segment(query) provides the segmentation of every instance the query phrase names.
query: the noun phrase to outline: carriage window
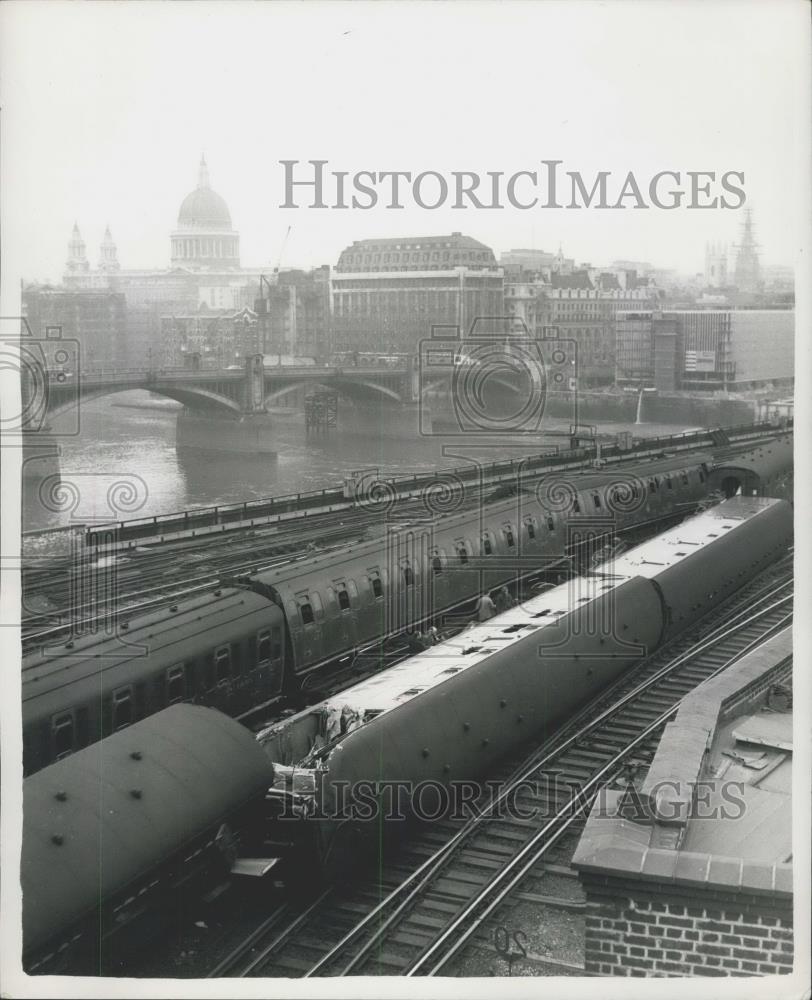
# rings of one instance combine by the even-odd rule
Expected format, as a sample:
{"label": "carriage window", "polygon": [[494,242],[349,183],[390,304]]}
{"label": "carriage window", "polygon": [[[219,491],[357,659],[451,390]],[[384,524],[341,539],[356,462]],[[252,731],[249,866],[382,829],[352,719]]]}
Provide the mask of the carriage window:
{"label": "carriage window", "polygon": [[168,668],[166,675],[166,703],[171,704],[183,701],[185,692],[184,675],[184,669],[182,665],[179,665]]}
{"label": "carriage window", "polygon": [[230,670],[230,646],[222,646],[215,650],[214,658],[215,662],[216,679],[218,684],[224,682],[229,678]]}
{"label": "carriage window", "polygon": [[546,522],[549,532],[555,532],[555,526],[553,517],[550,515],[546,515]]}
{"label": "carriage window", "polygon": [[513,547],[515,544],[515,538],[512,526],[508,524],[504,528],[504,534],[506,542],[508,547]]}
{"label": "carriage window", "polygon": [[74,747],[74,721],[72,713],[63,713],[52,718],[52,729],[54,756],[57,760],[71,753]]}
{"label": "carriage window", "polygon": [[598,493],[593,493],[593,499],[594,505],[596,509],[601,509],[601,501],[600,497]]}
{"label": "carriage window", "polygon": [[271,651],[270,655],[272,660],[279,660],[282,656],[282,642],[281,627],[277,625],[272,627],[271,634]]}
{"label": "carriage window", "polygon": [[345,584],[339,584],[336,586],[339,608],[343,611],[350,610],[351,606],[350,597]]}
{"label": "carriage window", "polygon": [[435,549],[431,558],[432,560],[432,568],[434,575],[438,575],[442,573],[443,569],[443,562],[438,550]]}
{"label": "carriage window", "polygon": [[133,712],[132,695],[132,690],[129,686],[113,693],[112,706],[112,730],[116,731],[129,725],[132,721]]}
{"label": "carriage window", "polygon": [[653,479],[648,481],[649,491],[651,493],[655,493],[656,491],[656,484],[654,480]]}
{"label": "carriage window", "polygon": [[681,478],[684,485],[688,485],[689,481],[687,472],[683,471],[681,474]]}
{"label": "carriage window", "polygon": [[460,563],[465,564],[469,561],[469,556],[465,542],[457,542],[455,545],[456,550]]}
{"label": "carriage window", "polygon": [[486,532],[482,537],[482,551],[484,555],[490,555],[492,552],[492,545],[490,537]]}
{"label": "carriage window", "polygon": [[373,571],[369,574],[369,578],[374,596],[377,599],[382,597],[383,593],[383,587],[379,571]]}
{"label": "carriage window", "polygon": [[407,559],[402,565],[402,569],[405,586],[409,587],[414,585],[414,573]]}
{"label": "carriage window", "polygon": [[269,662],[271,658],[271,639],[269,630],[265,630],[258,633],[257,638],[257,664],[265,664]]}
{"label": "carriage window", "polygon": [[535,523],[532,517],[527,518],[525,523],[526,525],[528,537],[533,540],[536,536],[536,530]]}
{"label": "carriage window", "polygon": [[302,622],[305,625],[312,624],[314,620],[313,606],[307,598],[303,598],[299,604],[299,609]]}
{"label": "carriage window", "polygon": [[704,482],[705,480],[705,475],[703,470],[699,468],[698,473],[700,482]]}
{"label": "carriage window", "polygon": [[671,478],[670,475],[665,477],[666,485],[669,490],[673,490],[673,483]]}

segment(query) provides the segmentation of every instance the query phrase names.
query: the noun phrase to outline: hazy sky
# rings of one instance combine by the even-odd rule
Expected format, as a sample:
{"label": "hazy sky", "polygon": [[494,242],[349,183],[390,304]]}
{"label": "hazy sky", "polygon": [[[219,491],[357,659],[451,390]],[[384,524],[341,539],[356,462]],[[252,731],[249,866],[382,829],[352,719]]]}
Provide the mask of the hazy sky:
{"label": "hazy sky", "polygon": [[225,197],[240,237],[244,265],[276,265],[287,226],[292,226],[281,266],[335,263],[341,248],[356,238],[463,231],[500,250],[526,246],[563,251],[579,260],[643,259],[691,272],[701,270],[706,239],[736,241],[741,211],[471,210],[284,210],[281,159],[326,159],[335,170],[517,171],[537,169],[541,159],[558,159],[587,176],[599,170],[634,173],[644,182],[658,170],[742,170],[766,263],[794,263],[799,243],[797,193],[805,182],[808,7],[802,2],[544,3],[397,4],[55,3],[34,1],[1,6],[3,277],[60,278],[70,229],[77,219],[94,265],[106,222],[110,222],[123,267],[166,266],[179,203],[195,185],[199,153],[206,152],[213,188]]}

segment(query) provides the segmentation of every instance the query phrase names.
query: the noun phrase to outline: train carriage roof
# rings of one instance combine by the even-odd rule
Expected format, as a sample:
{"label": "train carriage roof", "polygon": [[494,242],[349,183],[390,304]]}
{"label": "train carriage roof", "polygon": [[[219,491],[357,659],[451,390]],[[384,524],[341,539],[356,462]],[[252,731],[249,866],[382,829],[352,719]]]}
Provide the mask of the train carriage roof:
{"label": "train carriage roof", "polygon": [[99,673],[101,669],[114,687],[138,681],[148,655],[150,667],[160,669],[199,655],[201,650],[234,641],[253,628],[269,627],[275,619],[281,619],[281,613],[263,597],[247,589],[224,588],[142,615],[133,614],[126,629],[126,614],[120,616],[113,635],[95,635],[78,638],[71,644],[64,643],[39,653],[31,653],[23,660],[22,693],[24,714],[57,711],[64,706],[64,687],[70,684],[81,702],[81,684],[93,685],[95,693],[99,693]]}
{"label": "train carriage roof", "polygon": [[214,709],[176,704],[25,779],[23,787],[24,810],[21,873],[23,896],[24,950],[40,946],[116,892],[155,867],[162,860],[265,788],[271,778],[268,760],[248,729]]}
{"label": "train carriage roof", "polygon": [[[314,553],[250,574],[250,579],[261,585],[286,589],[293,583],[296,590],[304,590],[324,582],[324,571],[331,570],[329,579],[338,578],[347,566],[362,563],[365,569],[380,564],[381,538],[364,537],[334,549]],[[703,453],[637,461],[621,466],[612,466],[601,469],[554,471],[542,477],[533,476],[526,489],[534,496],[537,484],[545,481],[551,484],[570,483],[577,491],[603,488],[626,482],[633,482],[635,477],[643,481],[655,476],[660,476],[711,463],[712,456]],[[516,515],[516,499],[509,497],[489,502],[485,497],[481,513],[478,504],[453,513],[443,514],[434,521],[435,530],[444,533],[459,527],[461,534],[465,527],[473,525],[477,537],[488,521],[504,516],[507,520]],[[415,502],[417,508],[413,528],[425,531],[429,506],[418,498]],[[408,531],[412,525],[401,513],[392,526],[397,530]],[[533,513],[529,507],[524,513]]]}
{"label": "train carriage roof", "polygon": [[790,510],[784,501],[756,497],[737,497],[727,500],[639,545],[592,572],[551,589],[483,623],[475,623],[461,633],[426,650],[327,699],[314,708],[341,710],[347,705],[359,713],[388,711],[428,689],[442,683],[455,673],[466,670],[491,655],[523,640],[531,631],[551,626],[583,604],[600,599],[610,592],[642,579],[655,579],[720,539],[779,504]]}
{"label": "train carriage roof", "polygon": [[793,469],[793,442],[791,438],[787,439],[782,438],[769,441],[739,455],[730,456],[714,465],[716,475],[728,470],[749,473],[763,480],[770,480],[773,476],[783,474]]}

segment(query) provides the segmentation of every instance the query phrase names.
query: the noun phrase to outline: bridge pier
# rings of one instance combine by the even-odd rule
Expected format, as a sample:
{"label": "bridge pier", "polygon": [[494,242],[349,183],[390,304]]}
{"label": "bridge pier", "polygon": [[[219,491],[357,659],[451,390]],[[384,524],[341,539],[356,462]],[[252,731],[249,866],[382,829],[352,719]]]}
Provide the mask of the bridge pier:
{"label": "bridge pier", "polygon": [[47,429],[22,433],[22,475],[24,482],[39,483],[50,477],[59,476],[61,472],[60,459],[61,449],[57,438],[52,436]]}
{"label": "bridge pier", "polygon": [[262,412],[245,414],[233,419],[208,414],[194,410],[184,409],[177,416],[176,449],[181,449],[238,454],[272,456],[276,455],[272,434],[273,425],[271,415]]}

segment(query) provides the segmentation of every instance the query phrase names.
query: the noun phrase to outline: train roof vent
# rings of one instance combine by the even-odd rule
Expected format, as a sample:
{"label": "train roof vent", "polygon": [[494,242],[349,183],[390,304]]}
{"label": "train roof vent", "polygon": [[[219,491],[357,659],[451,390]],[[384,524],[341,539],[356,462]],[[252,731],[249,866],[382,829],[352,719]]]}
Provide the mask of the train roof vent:
{"label": "train roof vent", "polygon": [[538,618],[542,617],[551,613],[551,609],[545,609],[532,615],[533,618]]}
{"label": "train roof vent", "polygon": [[477,645],[478,646],[472,646],[467,648],[463,650],[463,655],[467,655],[475,653],[481,650],[483,648]]}
{"label": "train roof vent", "polygon": [[453,674],[463,669],[464,668],[458,667],[449,667],[440,672],[443,674]]}

